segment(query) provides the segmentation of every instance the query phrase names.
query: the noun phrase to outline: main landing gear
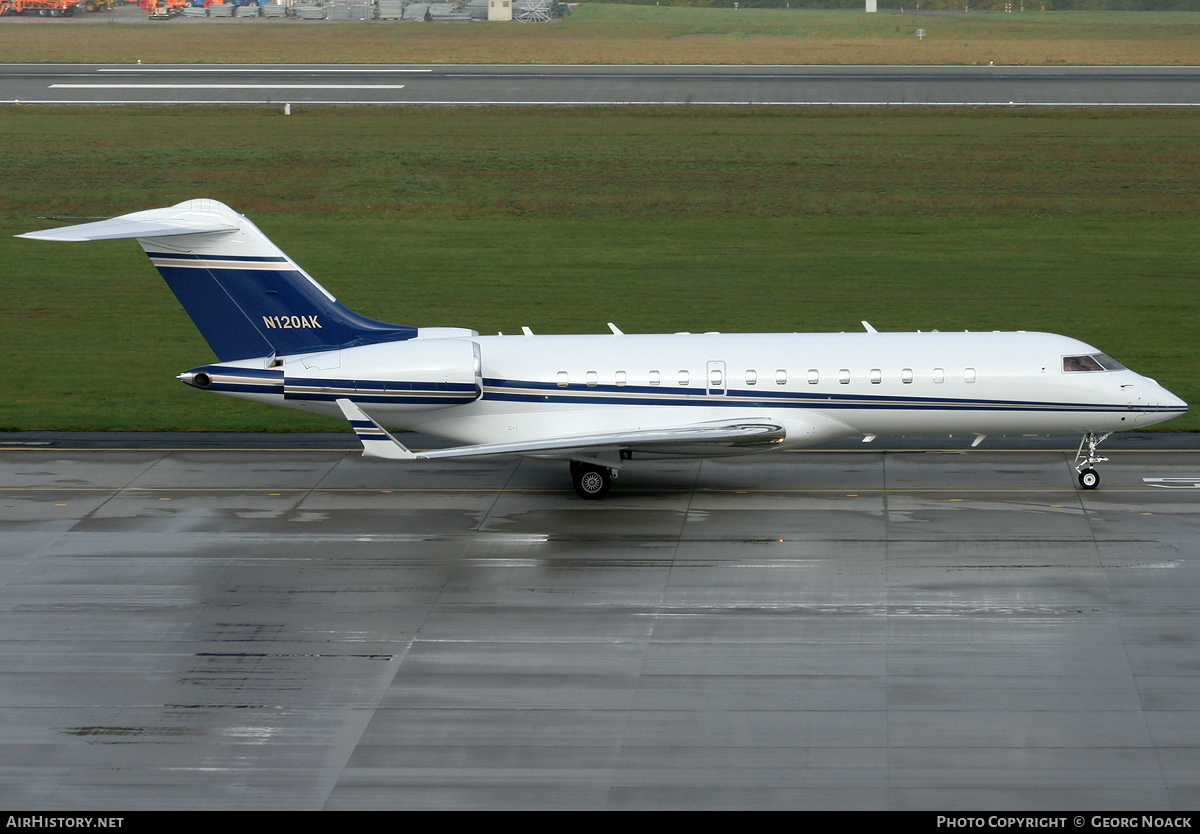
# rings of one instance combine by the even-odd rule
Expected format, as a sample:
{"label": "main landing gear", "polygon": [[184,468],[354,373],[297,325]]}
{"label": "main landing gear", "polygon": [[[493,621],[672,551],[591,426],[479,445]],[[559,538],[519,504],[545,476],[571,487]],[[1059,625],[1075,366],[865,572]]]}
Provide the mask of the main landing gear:
{"label": "main landing gear", "polygon": [[[1092,490],[1097,488],[1100,480],[1094,465],[1108,460],[1108,458],[1097,455],[1097,447],[1112,433],[1105,433],[1100,435],[1090,432],[1083,436],[1074,462],[1081,489]],[[1085,454],[1084,448],[1086,444],[1087,449]]]}
{"label": "main landing gear", "polygon": [[584,499],[596,500],[604,498],[610,490],[615,472],[610,467],[572,460],[570,464],[570,470],[575,490],[578,496]]}

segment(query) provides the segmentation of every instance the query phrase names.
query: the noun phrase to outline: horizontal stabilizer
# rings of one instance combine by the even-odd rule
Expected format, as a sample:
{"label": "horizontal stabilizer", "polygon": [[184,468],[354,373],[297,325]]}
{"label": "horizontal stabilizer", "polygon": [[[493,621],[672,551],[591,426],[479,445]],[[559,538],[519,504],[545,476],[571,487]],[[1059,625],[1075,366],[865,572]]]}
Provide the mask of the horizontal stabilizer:
{"label": "horizontal stabilizer", "polygon": [[134,238],[140,239],[182,235],[217,233],[237,231],[238,225],[217,213],[195,208],[191,205],[204,201],[195,201],[170,208],[155,209],[128,214],[106,220],[22,234],[17,237],[41,240],[76,242]]}

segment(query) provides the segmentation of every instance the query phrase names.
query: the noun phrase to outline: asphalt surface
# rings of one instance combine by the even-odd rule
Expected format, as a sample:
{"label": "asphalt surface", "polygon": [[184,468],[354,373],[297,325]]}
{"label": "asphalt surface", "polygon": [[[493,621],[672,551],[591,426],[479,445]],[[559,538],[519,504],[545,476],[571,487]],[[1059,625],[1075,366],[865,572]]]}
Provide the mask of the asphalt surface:
{"label": "asphalt surface", "polygon": [[1099,491],[1074,488],[1071,438],[999,440],[968,451],[966,438],[881,451],[882,443],[718,461],[628,465],[603,503],[576,499],[563,464],[507,458],[398,465],[361,459],[350,436],[89,436],[25,434],[0,436],[0,801],[21,810],[481,808],[669,808],[1180,811],[1200,806],[1200,453],[1195,435],[1149,434],[1113,438]]}
{"label": "asphalt surface", "polygon": [[823,66],[565,66],[517,65],[92,65],[0,64],[0,103],[118,104],[123,103],[276,103],[477,105],[694,104],[1061,106],[1200,106],[1200,67],[1119,67],[893,66],[871,67]]}

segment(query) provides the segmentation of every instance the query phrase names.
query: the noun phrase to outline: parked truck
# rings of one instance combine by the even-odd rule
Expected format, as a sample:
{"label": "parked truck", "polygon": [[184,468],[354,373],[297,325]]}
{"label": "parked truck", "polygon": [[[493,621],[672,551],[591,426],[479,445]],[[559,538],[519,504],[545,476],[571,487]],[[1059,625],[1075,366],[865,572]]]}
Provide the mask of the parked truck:
{"label": "parked truck", "polygon": [[42,16],[57,17],[73,15],[77,9],[93,12],[111,9],[117,5],[118,0],[0,0],[0,16],[9,14],[20,15],[30,11]]}

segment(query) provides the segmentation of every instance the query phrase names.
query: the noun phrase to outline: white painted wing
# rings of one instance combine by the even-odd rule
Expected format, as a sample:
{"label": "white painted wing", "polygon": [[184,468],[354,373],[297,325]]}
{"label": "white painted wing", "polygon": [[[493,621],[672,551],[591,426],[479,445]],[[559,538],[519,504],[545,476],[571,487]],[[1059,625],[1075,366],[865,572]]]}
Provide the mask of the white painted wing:
{"label": "white painted wing", "polygon": [[631,449],[652,450],[657,454],[700,455],[724,448],[741,448],[751,452],[754,447],[768,448],[786,439],[786,430],[776,423],[741,420],[702,423],[675,427],[558,437],[544,440],[464,446],[412,453],[350,400],[340,398],[337,402],[363,444],[365,456],[399,460],[421,460],[515,454],[541,454],[566,455],[571,452]]}

